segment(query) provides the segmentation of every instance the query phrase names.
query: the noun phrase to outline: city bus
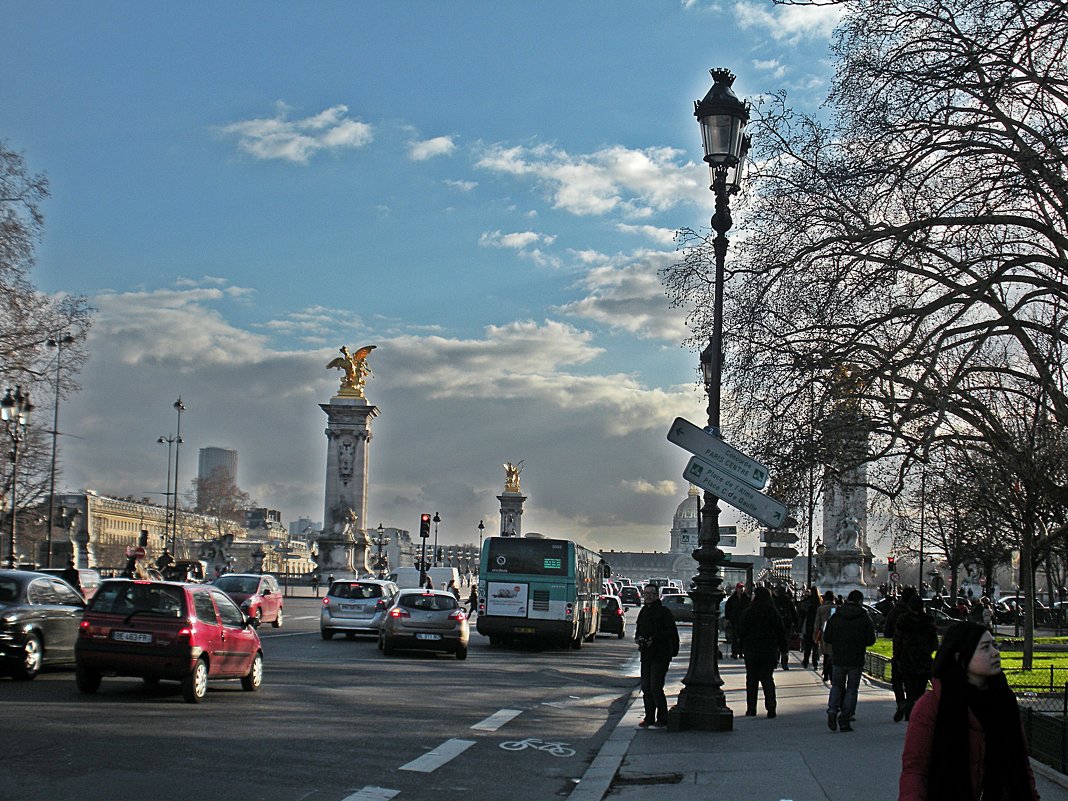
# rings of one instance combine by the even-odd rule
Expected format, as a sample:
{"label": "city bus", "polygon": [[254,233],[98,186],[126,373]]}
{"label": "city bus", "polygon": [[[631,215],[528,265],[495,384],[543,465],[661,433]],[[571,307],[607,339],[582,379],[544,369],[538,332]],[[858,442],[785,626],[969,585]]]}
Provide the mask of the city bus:
{"label": "city bus", "polygon": [[586,641],[592,641],[598,632],[600,612],[599,599],[603,574],[603,561],[600,554],[569,540],[538,537],[491,537],[484,542],[480,557],[479,588],[478,632],[489,637],[492,645],[520,638],[549,640],[577,649]]}

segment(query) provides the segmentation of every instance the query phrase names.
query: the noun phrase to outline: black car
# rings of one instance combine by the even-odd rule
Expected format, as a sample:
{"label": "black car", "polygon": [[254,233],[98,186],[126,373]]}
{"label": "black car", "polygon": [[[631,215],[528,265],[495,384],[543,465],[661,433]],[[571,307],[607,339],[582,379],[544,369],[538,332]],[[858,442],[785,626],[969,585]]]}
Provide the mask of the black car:
{"label": "black car", "polygon": [[67,583],[58,577],[35,572],[18,570],[0,570],[0,664],[17,679],[32,680],[44,665],[74,664],[74,648],[85,605],[83,597]]}
{"label": "black car", "polygon": [[601,609],[598,633],[614,634],[620,639],[624,639],[626,632],[626,609],[618,596],[614,595],[600,595],[600,609]]}

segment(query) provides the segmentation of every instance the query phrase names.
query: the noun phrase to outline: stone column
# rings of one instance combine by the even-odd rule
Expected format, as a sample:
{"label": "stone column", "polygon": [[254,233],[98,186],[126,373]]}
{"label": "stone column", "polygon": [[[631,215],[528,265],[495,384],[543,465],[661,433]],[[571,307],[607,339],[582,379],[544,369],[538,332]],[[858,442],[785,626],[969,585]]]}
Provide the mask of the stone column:
{"label": "stone column", "polygon": [[501,502],[500,511],[500,524],[499,535],[503,537],[522,537],[522,524],[523,504],[527,498],[519,492],[506,490],[497,499]]}
{"label": "stone column", "polygon": [[354,577],[371,572],[368,562],[369,538],[366,528],[368,472],[368,444],[372,436],[369,422],[379,414],[377,407],[368,403],[365,398],[337,395],[327,404],[319,404],[328,417],[325,490],[324,501],[324,530],[319,539],[318,571],[324,576]]}
{"label": "stone column", "polygon": [[820,558],[819,589],[830,589],[843,596],[856,588],[867,594],[868,586],[866,576],[870,574],[873,555],[867,543],[867,485],[866,470],[870,425],[862,415],[840,411],[829,419],[823,428],[832,458],[825,471],[823,526],[825,551]]}

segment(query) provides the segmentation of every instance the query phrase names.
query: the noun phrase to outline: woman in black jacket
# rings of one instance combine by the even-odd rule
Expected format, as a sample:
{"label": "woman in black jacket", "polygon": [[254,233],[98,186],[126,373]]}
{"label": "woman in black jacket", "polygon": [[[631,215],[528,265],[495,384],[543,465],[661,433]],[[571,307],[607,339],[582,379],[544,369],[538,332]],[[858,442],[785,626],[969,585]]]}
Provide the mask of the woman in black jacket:
{"label": "woman in black jacket", "polygon": [[752,603],[742,614],[738,625],[746,669],[746,693],[747,705],[746,716],[756,716],[758,683],[763,690],[765,708],[769,719],[776,717],[776,691],[773,674],[781,656],[787,653],[786,631],[781,618],[773,603],[770,591],[765,587],[757,587]]}
{"label": "woman in black jacket", "polygon": [[932,673],[933,655],[939,645],[936,628],[933,620],[924,609],[922,600],[914,594],[907,602],[906,609],[896,620],[893,639],[893,656],[895,667],[902,675],[905,699],[903,717],[907,721],[915,703],[925,692]]}

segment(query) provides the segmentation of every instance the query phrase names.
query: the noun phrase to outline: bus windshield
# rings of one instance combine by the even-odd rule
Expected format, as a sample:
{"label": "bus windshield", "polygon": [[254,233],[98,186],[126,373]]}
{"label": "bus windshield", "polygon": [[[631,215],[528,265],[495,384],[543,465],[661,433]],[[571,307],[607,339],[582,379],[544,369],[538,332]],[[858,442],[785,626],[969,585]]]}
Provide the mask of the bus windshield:
{"label": "bus windshield", "polygon": [[567,541],[547,539],[517,538],[493,538],[490,542],[486,563],[486,568],[490,574],[501,575],[519,574],[526,575],[559,576],[568,576],[570,572]]}

